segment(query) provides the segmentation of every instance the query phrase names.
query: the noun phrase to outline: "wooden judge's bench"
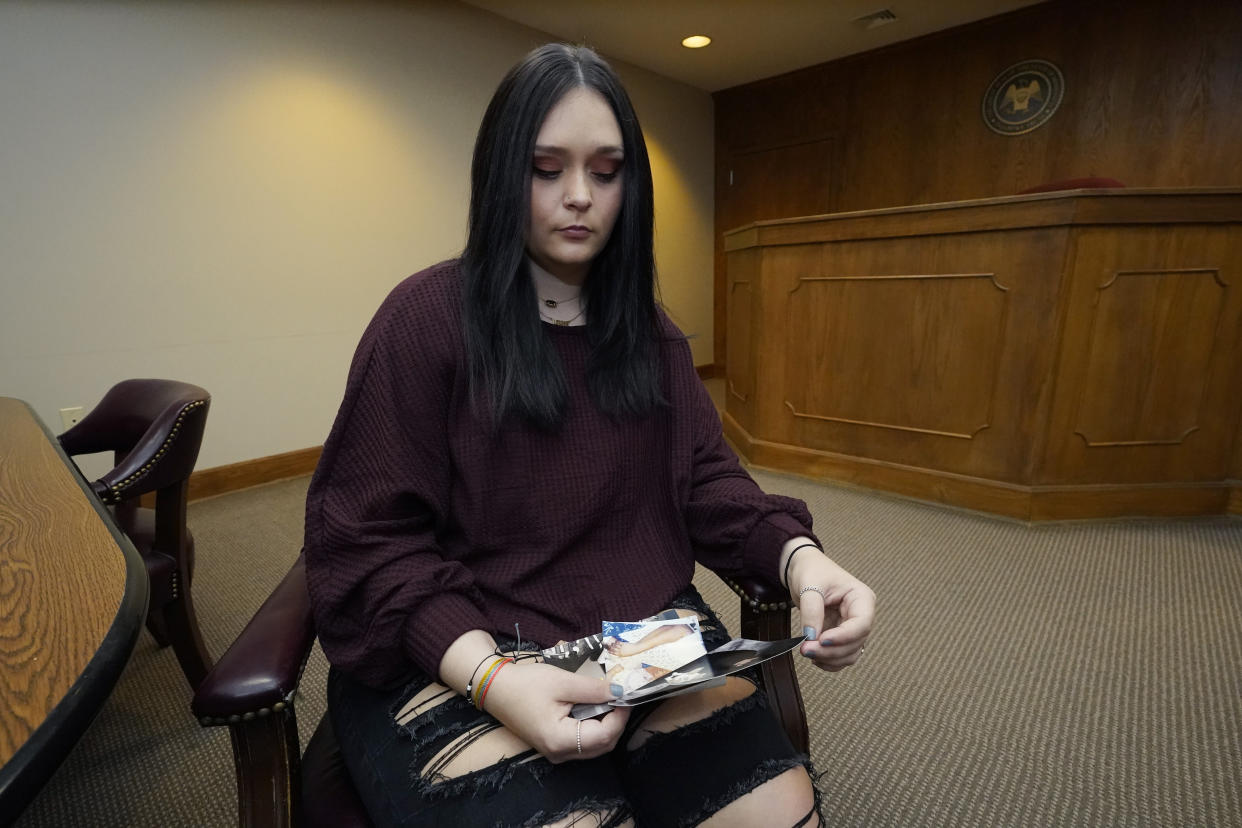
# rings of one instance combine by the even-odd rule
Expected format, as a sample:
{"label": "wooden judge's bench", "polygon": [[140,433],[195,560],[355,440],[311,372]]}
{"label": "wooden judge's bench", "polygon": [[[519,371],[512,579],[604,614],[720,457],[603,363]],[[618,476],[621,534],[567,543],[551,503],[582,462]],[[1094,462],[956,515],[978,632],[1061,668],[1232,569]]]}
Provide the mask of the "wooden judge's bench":
{"label": "wooden judge's bench", "polygon": [[1242,189],[1078,190],[757,222],[726,233],[728,335],[725,431],[741,453],[758,466],[828,478],[1029,520],[1136,515],[1242,514]]}

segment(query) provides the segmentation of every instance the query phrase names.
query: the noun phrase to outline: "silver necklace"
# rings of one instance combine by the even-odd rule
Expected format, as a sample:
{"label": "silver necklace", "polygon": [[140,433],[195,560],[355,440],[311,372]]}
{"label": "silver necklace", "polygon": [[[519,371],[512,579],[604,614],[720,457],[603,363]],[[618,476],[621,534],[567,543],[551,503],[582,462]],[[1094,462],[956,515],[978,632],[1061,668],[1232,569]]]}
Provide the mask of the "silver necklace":
{"label": "silver necklace", "polygon": [[576,300],[580,297],[580,294],[561,300],[556,300],[548,298],[540,298],[541,302],[547,307],[553,309],[557,308],[559,305]]}

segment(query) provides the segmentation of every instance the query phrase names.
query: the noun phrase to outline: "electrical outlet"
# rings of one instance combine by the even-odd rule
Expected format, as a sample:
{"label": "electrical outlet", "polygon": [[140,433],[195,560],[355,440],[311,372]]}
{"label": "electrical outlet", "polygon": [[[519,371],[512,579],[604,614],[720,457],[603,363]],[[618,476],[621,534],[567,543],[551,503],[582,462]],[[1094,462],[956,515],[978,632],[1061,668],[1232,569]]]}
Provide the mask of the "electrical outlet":
{"label": "electrical outlet", "polygon": [[84,417],[84,407],[79,406],[69,407],[59,409],[59,411],[64,429],[67,430],[77,424]]}

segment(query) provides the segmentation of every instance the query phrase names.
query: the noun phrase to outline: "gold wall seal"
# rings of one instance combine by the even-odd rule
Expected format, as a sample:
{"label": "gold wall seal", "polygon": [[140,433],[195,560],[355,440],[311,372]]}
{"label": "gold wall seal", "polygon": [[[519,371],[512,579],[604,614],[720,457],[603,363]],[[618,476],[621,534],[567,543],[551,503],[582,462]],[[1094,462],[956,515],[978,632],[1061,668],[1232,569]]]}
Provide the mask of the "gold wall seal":
{"label": "gold wall seal", "polygon": [[1056,65],[1044,60],[1026,60],[1008,67],[997,75],[984,95],[982,103],[982,116],[986,125],[995,132],[1004,135],[1019,135],[1035,130],[1050,119],[1061,103],[1064,92],[1064,78]]}

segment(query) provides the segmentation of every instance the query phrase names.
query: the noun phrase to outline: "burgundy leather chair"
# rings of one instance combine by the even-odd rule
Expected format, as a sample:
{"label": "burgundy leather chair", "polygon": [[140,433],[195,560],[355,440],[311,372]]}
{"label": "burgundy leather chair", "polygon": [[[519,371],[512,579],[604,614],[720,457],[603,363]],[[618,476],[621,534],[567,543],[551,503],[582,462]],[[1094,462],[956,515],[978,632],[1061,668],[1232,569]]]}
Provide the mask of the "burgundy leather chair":
{"label": "burgundy leather chair", "polygon": [[[296,563],[200,685],[192,702],[192,710],[203,726],[229,726],[232,741],[239,797],[240,826],[333,826],[343,828],[372,825],[347,773],[328,716],[324,716],[302,755],[299,746],[294,696],[315,636],[302,557]],[[762,640],[790,638],[790,604],[787,592],[777,585],[745,577],[725,581],[741,598],[741,637]],[[761,665],[764,688],[775,711],[797,749],[808,752],[807,723],[790,653]]]}
{"label": "burgundy leather chair", "polygon": [[[146,625],[160,646],[172,644],[183,672],[192,687],[197,687],[213,663],[204,645],[196,619],[190,590],[194,565],[194,540],[186,525],[188,482],[198,456],[211,397],[202,387],[172,380],[132,379],[116,384],[82,420],[57,438],[68,455],[113,451],[115,467],[90,485],[105,505],[111,506],[118,526],[140,552],[149,576],[151,593]],[[154,509],[139,506],[140,496],[154,492]]]}

